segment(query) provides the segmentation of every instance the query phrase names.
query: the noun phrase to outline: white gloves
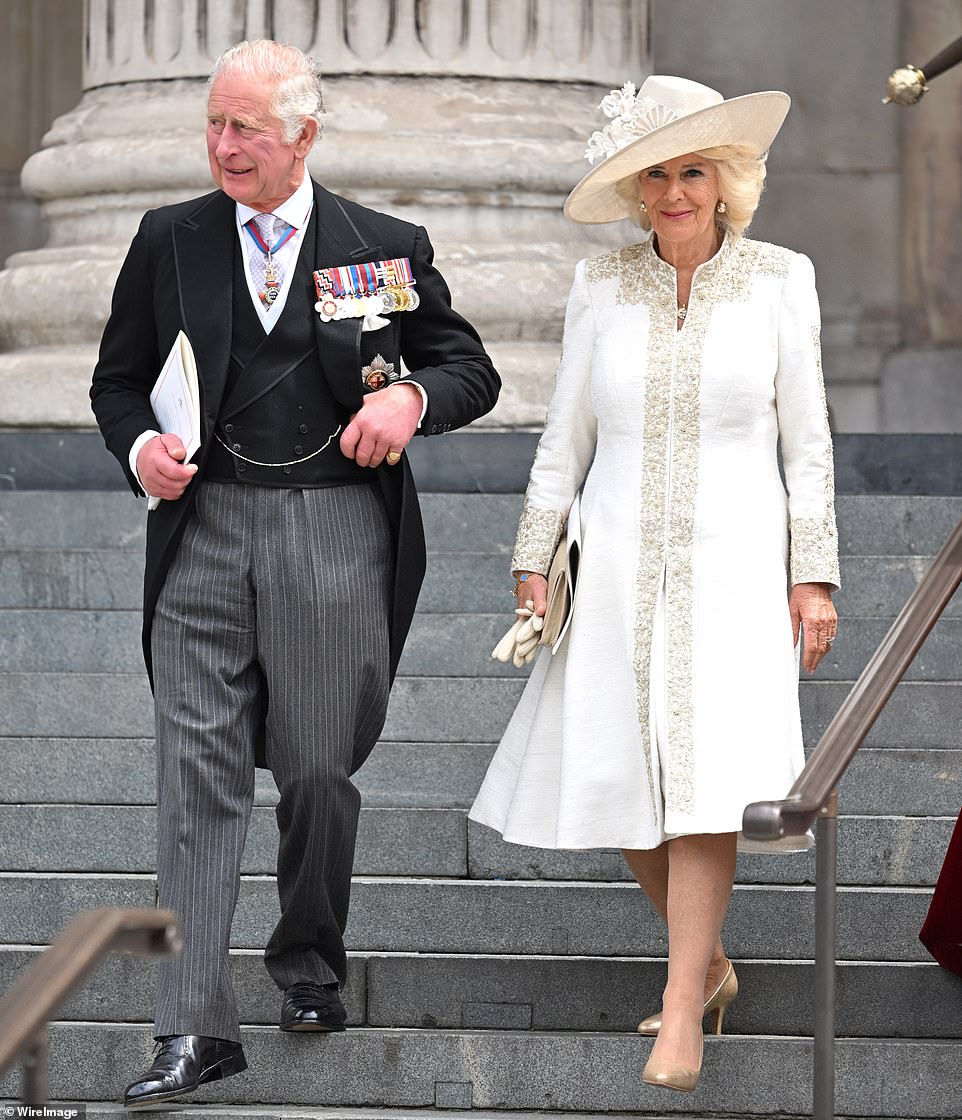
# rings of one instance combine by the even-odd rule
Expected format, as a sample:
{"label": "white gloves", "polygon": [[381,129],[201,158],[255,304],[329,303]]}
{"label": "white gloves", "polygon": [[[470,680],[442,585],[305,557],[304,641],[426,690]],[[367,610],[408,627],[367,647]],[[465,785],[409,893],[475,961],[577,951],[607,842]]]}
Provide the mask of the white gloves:
{"label": "white gloves", "polygon": [[515,666],[519,668],[533,659],[537,650],[544,621],[542,617],[534,614],[534,604],[532,600],[528,600],[523,608],[515,609],[519,619],[504,636],[492,652],[491,657],[502,662],[512,661]]}

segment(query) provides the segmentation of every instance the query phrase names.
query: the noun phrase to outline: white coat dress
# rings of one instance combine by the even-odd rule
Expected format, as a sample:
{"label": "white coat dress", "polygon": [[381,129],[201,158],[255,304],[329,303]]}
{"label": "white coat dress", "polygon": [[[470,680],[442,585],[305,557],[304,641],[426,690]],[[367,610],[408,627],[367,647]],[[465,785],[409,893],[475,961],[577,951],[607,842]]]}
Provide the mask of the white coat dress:
{"label": "white coat dress", "polygon": [[[512,568],[546,573],[575,493],[581,494],[581,557],[571,627],[557,654],[542,650],[469,815],[514,843],[548,848],[653,847],[682,834],[739,832],[746,803],[784,797],[804,763],[798,699],[798,661],[788,611],[788,582],[839,583],[832,452],[820,359],[820,318],[812,265],[806,257],[784,248],[727,234],[715,257],[695,269],[684,327],[676,330],[676,275],[649,240],[578,264],[567,308],[561,364],[524,502]],[[778,471],[779,444],[786,484]]]}

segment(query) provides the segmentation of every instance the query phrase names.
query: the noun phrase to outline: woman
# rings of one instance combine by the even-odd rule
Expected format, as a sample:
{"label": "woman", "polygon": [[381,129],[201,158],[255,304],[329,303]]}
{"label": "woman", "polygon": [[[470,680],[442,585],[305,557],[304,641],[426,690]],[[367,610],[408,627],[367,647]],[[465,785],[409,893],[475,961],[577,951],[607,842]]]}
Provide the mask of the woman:
{"label": "woman", "polygon": [[[813,672],[834,639],[837,622],[830,595],[838,585],[832,454],[819,355],[819,314],[812,266],[804,255],[742,237],[760,200],[767,151],[790,106],[785,93],[760,93],[726,101],[714,90],[680,78],[650,77],[637,95],[630,83],[601,103],[612,123],[589,140],[588,158],[602,159],[573,190],[564,209],[569,218],[586,224],[632,217],[653,234],[650,240],[579,263],[567,308],[562,359],[526,495],[513,562],[519,606],[529,601],[543,614],[548,567],[574,497],[580,489],[581,563],[571,626],[557,654],[542,652],[470,814],[514,843],[561,848],[618,847],[669,930],[668,979],[661,1012],[638,1027],[658,1037],[642,1076],[647,1083],[691,1090],[702,1062],[702,1017],[714,1010],[717,1030],[738,985],[719,936],[730,898],[742,811],[750,801],[784,797],[804,762],[798,703],[798,638],[804,632],[803,667]],[[788,492],[780,479],[776,446],[780,445]]]}

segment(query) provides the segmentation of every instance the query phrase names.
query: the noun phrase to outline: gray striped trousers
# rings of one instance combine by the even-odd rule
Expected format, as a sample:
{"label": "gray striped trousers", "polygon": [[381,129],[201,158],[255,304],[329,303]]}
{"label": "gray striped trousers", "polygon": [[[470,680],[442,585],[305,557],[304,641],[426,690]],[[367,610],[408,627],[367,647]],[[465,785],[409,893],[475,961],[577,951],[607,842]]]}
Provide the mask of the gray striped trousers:
{"label": "gray striped trousers", "polygon": [[354,759],[365,757],[382,729],[389,691],[388,626],[392,556],[387,516],[370,485],[300,490],[205,482],[198,490],[195,510],[158,600],[151,635],[155,679],[158,803],[158,903],[179,915],[183,951],[159,966],[155,1035],[196,1034],[239,1040],[239,1020],[228,964],[231,927],[240,887],[240,864],[253,800],[255,744],[262,741],[279,791],[277,881],[281,915],[266,947],[265,966],[280,989],[298,981],[343,982],[347,966],[343,942],[360,797],[350,778]]}

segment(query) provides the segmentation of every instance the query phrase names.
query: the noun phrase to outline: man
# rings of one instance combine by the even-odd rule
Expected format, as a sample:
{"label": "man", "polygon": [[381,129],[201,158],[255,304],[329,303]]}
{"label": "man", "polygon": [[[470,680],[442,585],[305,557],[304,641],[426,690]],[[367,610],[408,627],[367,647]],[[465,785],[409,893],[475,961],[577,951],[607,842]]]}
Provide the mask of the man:
{"label": "man", "polygon": [[[257,763],[270,766],[280,793],[278,879],[281,916],[265,953],[266,967],[282,991],[281,1030],[344,1030],[345,1014],[338,992],[347,968],[343,939],[360,796],[349,778],[375,745],[424,570],[424,543],[413,480],[402,452],[414,433],[433,434],[466,424],[494,406],[500,382],[475,332],[453,309],[424,230],[333,196],[305,174],[305,161],[318,134],[322,103],[317,64],[290,46],[262,41],[238,44],[217,60],[208,90],[207,148],[216,192],[145,215],[118,279],[90,395],[107,446],[120,461],[136,494],[163,499],[148,519],[143,646],[155,693],[158,767],[158,902],[180,916],[184,950],[160,969],[155,1030],[161,1048],[149,1071],[126,1089],[125,1105],[136,1107],[167,1101],[246,1068],[228,969],[229,938]],[[202,444],[191,464],[177,435],[157,432],[148,393],[180,329],[195,351],[200,385]],[[397,379],[402,358],[411,376]]]}

